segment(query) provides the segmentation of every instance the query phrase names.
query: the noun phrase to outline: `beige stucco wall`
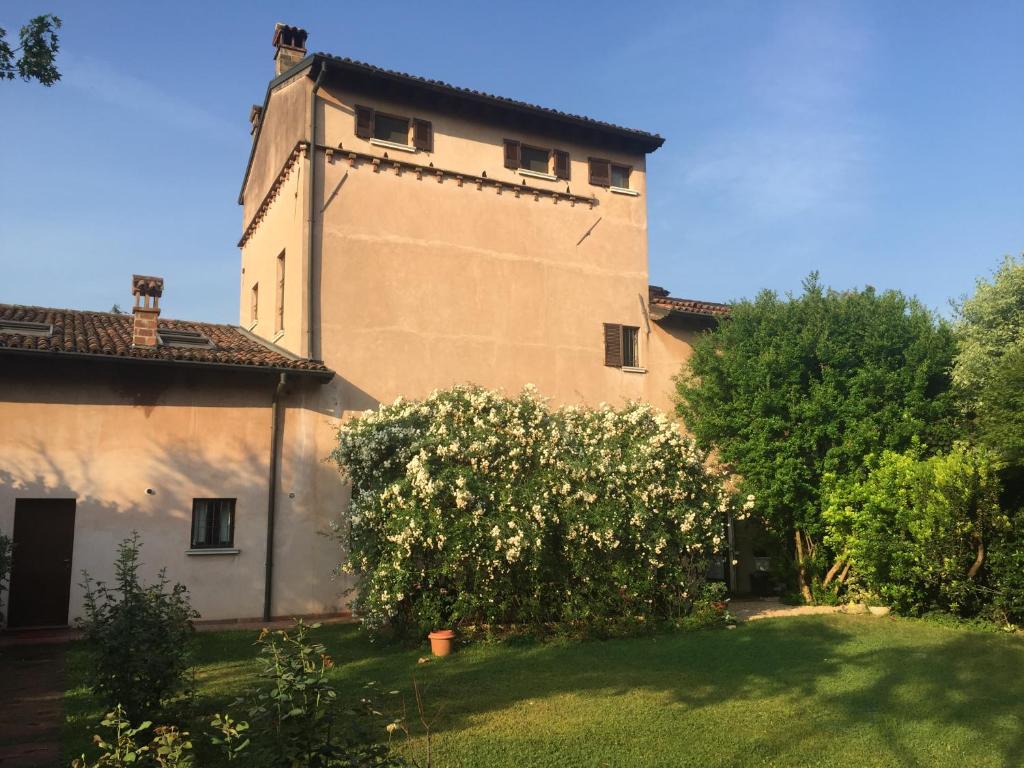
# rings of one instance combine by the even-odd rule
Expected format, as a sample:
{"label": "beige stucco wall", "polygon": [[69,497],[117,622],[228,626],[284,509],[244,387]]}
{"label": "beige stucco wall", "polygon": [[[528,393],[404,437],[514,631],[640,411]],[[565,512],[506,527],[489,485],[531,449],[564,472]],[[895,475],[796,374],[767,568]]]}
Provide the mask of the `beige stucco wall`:
{"label": "beige stucco wall", "polygon": [[[220,373],[199,375],[169,369],[102,362],[61,363],[39,360],[4,364],[0,381],[0,530],[11,533],[17,498],[73,498],[77,499],[70,607],[71,621],[82,613],[81,571],[86,570],[95,578],[110,580],[116,544],[135,529],[142,535],[144,574],[151,579],[164,566],[170,579],[189,586],[193,604],[205,619],[256,617],[262,614],[263,600],[270,428],[270,401],[274,378]],[[288,396],[285,417],[285,451],[279,488],[273,614],[278,615],[326,613],[339,610],[346,604],[328,573],[339,556],[333,543],[320,535],[336,510],[319,504],[314,487],[331,487],[312,439],[320,415],[303,408],[310,385],[296,382]],[[235,555],[189,555],[192,499],[206,497],[236,498]]]}
{"label": "beige stucco wall", "polygon": [[283,160],[299,140],[307,137],[309,123],[308,108],[310,84],[304,74],[287,80],[272,91],[268,100],[248,175],[243,190],[243,226],[247,225],[256,209],[263,200],[280,170]]}
{"label": "beige stucco wall", "polygon": [[[321,98],[318,143],[403,160],[525,185],[597,196],[598,205],[576,205],[465,184],[385,170],[376,173],[369,162],[351,166],[339,153],[330,162],[319,152],[315,210],[324,210],[316,228],[320,354],[357,390],[376,400],[421,396],[438,387],[467,382],[514,391],[529,381],[556,402],[617,402],[645,395],[645,376],[603,366],[603,321],[644,326],[641,299],[648,291],[644,159],[487,124],[324,87]],[[353,105],[359,103],[384,111],[432,121],[435,151],[410,154],[355,137]],[[572,165],[571,181],[549,181],[521,175],[503,165],[503,138],[569,151]],[[587,183],[587,156],[598,155],[635,166],[631,184],[640,196],[619,195]]]}
{"label": "beige stucco wall", "polygon": [[[333,413],[357,412],[398,396],[417,397],[439,387],[468,382],[514,391],[531,382],[556,403],[644,400],[671,411],[672,377],[689,354],[689,332],[648,321],[645,309],[648,285],[645,157],[492,124],[340,89],[328,79],[318,96],[318,145],[342,149],[329,158],[320,150],[296,163],[243,249],[239,320],[249,326],[249,292],[254,281],[260,284],[260,320],[253,331],[297,353],[320,357],[340,375],[327,396]],[[309,79],[299,79],[271,94],[257,155],[261,167],[245,196],[246,223],[262,198],[260,191],[284,165],[297,137],[308,131]],[[381,112],[430,120],[435,134],[433,152],[406,152],[355,136],[354,105],[367,105]],[[594,207],[483,188],[385,168],[377,173],[369,162],[348,163],[347,150],[524,185],[597,198]],[[503,139],[569,151],[572,179],[552,181],[525,176],[503,166]],[[603,366],[603,322],[639,326],[643,374]],[[313,271],[315,348],[307,350],[306,195],[311,161],[316,167]],[[638,196],[622,195],[588,183],[588,159],[595,155],[633,167],[630,185]],[[276,338],[273,329],[275,257],[286,249],[288,268],[285,333]]]}
{"label": "beige stucco wall", "polygon": [[[493,125],[340,90],[328,81],[319,94],[316,145],[341,149],[329,159],[322,149],[300,159],[242,250],[241,322],[248,326],[251,282],[260,281],[260,320],[253,332],[273,340],[273,295],[274,257],[287,248],[288,268],[285,333],[276,342],[296,353],[322,358],[338,375],[309,396],[308,452],[323,460],[333,448],[336,422],[398,396],[421,397],[436,388],[467,382],[514,392],[531,382],[556,404],[645,400],[671,412],[673,377],[689,354],[694,330],[684,324],[655,323],[647,318],[648,280],[645,158]],[[292,84],[286,94],[273,94],[264,121],[264,139],[280,129],[288,139],[273,138],[258,154],[268,187],[294,147],[298,116],[308,124],[309,80]],[[394,114],[432,121],[434,152],[406,152],[355,137],[354,112],[356,103]],[[503,139],[569,151],[571,180],[551,181],[524,176],[503,166]],[[528,192],[521,195],[429,176],[347,161],[346,150],[515,183]],[[632,372],[604,366],[603,325],[606,321],[640,327],[640,362],[647,372]],[[305,278],[307,187],[311,164],[315,164],[313,280],[315,347],[307,349],[305,330],[307,287]],[[632,166],[631,188],[639,195],[622,195],[588,183],[588,156],[596,156]],[[308,479],[322,514],[342,510],[348,498],[333,469],[321,463]],[[595,206],[535,197],[527,191],[537,188],[597,197]],[[327,572],[295,562],[295,579],[326,580]],[[245,200],[246,225],[263,198],[255,181]],[[289,119],[273,114],[291,109]]]}
{"label": "beige stucco wall", "polygon": [[[307,281],[305,205],[308,162],[301,156],[291,166],[263,219],[242,250],[239,324],[259,336],[304,356],[307,329],[306,292],[301,288]],[[277,259],[283,253],[285,257],[285,292],[283,329],[279,334],[276,330]],[[251,293],[253,285],[259,285],[259,302],[258,321],[253,323],[251,317]]]}

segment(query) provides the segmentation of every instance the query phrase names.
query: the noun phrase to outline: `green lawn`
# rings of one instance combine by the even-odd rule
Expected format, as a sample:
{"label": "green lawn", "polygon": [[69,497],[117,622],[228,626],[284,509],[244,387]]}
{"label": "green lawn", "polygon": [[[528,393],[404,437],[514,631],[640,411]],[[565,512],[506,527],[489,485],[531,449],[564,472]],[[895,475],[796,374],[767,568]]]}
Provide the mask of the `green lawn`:
{"label": "green lawn", "polygon": [[[434,742],[436,766],[582,766],[876,766],[1019,766],[1024,764],[1024,643],[1020,638],[946,628],[917,621],[853,616],[811,616],[753,622],[732,630],[708,630],[646,638],[573,644],[477,645],[446,659],[416,664],[425,652],[372,645],[352,626],[327,626],[316,633],[338,663],[333,672],[338,688],[357,696],[366,680],[409,692],[413,673],[420,679],[430,710],[440,709]],[[252,674],[253,633],[233,631],[199,636],[199,707],[211,712],[242,691]],[[83,661],[77,648],[70,655],[65,742],[71,751],[84,749],[89,723],[98,715],[78,683]]]}

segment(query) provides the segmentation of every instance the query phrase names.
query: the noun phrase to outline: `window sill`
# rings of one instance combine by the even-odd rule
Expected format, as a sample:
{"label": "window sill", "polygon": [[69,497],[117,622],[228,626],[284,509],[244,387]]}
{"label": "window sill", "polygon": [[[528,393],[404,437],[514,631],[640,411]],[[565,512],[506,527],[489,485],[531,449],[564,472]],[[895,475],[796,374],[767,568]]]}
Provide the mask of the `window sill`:
{"label": "window sill", "polygon": [[412,153],[416,153],[419,151],[414,147],[385,140],[374,138],[368,140],[370,143],[375,145]]}
{"label": "window sill", "polygon": [[236,548],[210,548],[187,549],[185,554],[189,556],[227,555],[236,555],[240,554],[240,549]]}
{"label": "window sill", "polygon": [[609,189],[613,193],[631,196],[638,196],[641,194],[639,192],[631,189],[611,186]]}
{"label": "window sill", "polygon": [[647,370],[646,368],[630,366],[622,366],[621,370],[625,372],[642,374],[646,374]]}
{"label": "window sill", "polygon": [[521,168],[517,172],[521,175],[533,178],[537,178],[552,181],[557,181],[558,177],[552,174],[538,172]]}

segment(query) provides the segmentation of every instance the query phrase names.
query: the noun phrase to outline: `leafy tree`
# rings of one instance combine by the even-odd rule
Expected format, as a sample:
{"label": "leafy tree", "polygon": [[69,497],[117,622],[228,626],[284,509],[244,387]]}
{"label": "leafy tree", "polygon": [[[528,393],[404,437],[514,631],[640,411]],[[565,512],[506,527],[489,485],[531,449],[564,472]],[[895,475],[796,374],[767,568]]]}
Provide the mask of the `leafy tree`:
{"label": "leafy tree", "polygon": [[987,374],[984,385],[974,403],[975,419],[979,441],[997,451],[1008,464],[1019,467],[1024,463],[1024,346],[1015,346],[1006,351]]}
{"label": "leafy tree", "polygon": [[977,393],[983,389],[999,360],[1010,351],[1024,347],[1024,256],[1020,259],[1007,256],[995,272],[991,280],[978,279],[974,294],[958,306],[957,338],[960,346],[953,371],[954,383],[967,393]]}
{"label": "leafy tree", "polygon": [[1024,337],[1024,258],[1006,257],[990,280],[979,279],[974,295],[966,299],[959,305],[956,332],[959,348],[953,371],[953,379],[969,415],[973,417],[979,439],[999,452],[1007,463],[1018,466],[1024,461]]}
{"label": "leafy tree", "polygon": [[743,492],[755,494],[762,523],[788,545],[797,567],[797,582],[805,599],[812,600],[811,580],[831,563],[821,585],[828,586],[844,569],[843,552],[833,561],[819,544],[825,531],[821,513],[822,481],[826,472],[842,478],[862,474],[865,456],[888,449],[902,452],[918,437],[934,448],[949,444],[953,412],[949,373],[955,346],[950,328],[915,300],[894,291],[879,293],[872,288],[840,292],[823,287],[814,273],[805,281],[802,295],[781,297],[770,290],[734,305],[730,317],[695,343],[694,354],[677,379],[678,412],[703,447],[716,449],[721,460],[740,476]]}
{"label": "leafy tree", "polygon": [[6,30],[0,26],[0,79],[13,80],[17,75],[26,81],[35,80],[48,87],[57,82],[61,76],[56,66],[55,61],[59,46],[57,31],[62,25],[61,18],[51,14],[45,14],[33,18],[20,29],[19,38],[20,45],[14,49],[6,40]]}

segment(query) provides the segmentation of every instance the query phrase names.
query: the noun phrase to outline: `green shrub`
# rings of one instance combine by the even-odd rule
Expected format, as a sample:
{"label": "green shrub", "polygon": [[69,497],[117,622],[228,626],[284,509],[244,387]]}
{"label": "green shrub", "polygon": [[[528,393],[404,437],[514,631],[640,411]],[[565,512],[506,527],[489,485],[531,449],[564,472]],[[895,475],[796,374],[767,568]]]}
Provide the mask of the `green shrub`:
{"label": "green shrub", "polygon": [[869,461],[870,470],[863,481],[835,481],[826,499],[827,543],[837,551],[845,552],[863,589],[876,594],[902,613],[919,614],[936,609],[960,615],[975,615],[987,601],[982,569],[985,551],[1010,524],[999,506],[998,464],[990,452],[958,444],[948,453],[921,460],[913,453],[884,453],[876,460]]}
{"label": "green shrub", "polygon": [[[381,766],[403,766],[404,762],[392,754],[387,744],[379,743],[364,725],[364,712],[338,711],[337,693],[327,678],[327,670],[334,666],[323,645],[310,641],[309,632],[321,625],[307,625],[299,619],[292,630],[263,631],[258,638],[261,685],[252,694],[249,711],[255,753],[245,758],[248,764],[310,768],[333,768]],[[213,724],[221,730],[215,742],[230,747],[240,736],[232,732],[231,721],[215,720]],[[235,748],[235,754],[245,748],[243,744]]]}
{"label": "green shrub", "polygon": [[989,550],[988,561],[989,576],[992,592],[992,605],[997,618],[1006,624],[1015,625],[1024,624],[1024,514],[1018,512],[1015,518]]}
{"label": "green shrub", "polygon": [[686,616],[703,582],[709,554],[722,544],[723,513],[729,500],[720,476],[708,468],[703,454],[663,415],[642,404],[630,404],[621,409],[568,407],[551,412],[531,387],[512,398],[476,387],[455,387],[419,401],[399,400],[341,426],[333,456],[353,485],[347,520],[337,530],[347,556],[340,569],[358,575],[354,607],[372,632],[388,626],[420,638],[425,631],[461,624],[542,625],[553,623],[599,625],[610,620],[635,624]]}
{"label": "green shrub", "polygon": [[728,610],[729,595],[725,584],[721,582],[710,582],[703,585],[693,607],[691,614],[680,621],[679,625],[688,628],[701,628],[723,626],[734,621]]}
{"label": "green shrub", "polygon": [[781,296],[769,290],[731,305],[730,317],[696,340],[693,354],[677,376],[678,412],[701,446],[712,450],[740,477],[743,490],[757,496],[759,518],[787,549],[788,558],[797,567],[785,569],[808,603],[815,600],[811,583],[829,572],[842,552],[821,546],[826,528],[822,515],[826,475],[859,479],[867,455],[885,450],[904,451],[919,437],[935,450],[950,443],[956,408],[950,393],[950,369],[955,346],[950,326],[915,300],[894,291],[827,289],[812,273],[800,294]]}
{"label": "green shrub", "polygon": [[186,588],[180,584],[170,585],[162,569],[155,584],[143,585],[138,576],[141,543],[138,534],[134,533],[119,544],[114,586],[91,580],[88,573],[84,573],[85,616],[81,623],[91,658],[88,667],[89,682],[94,694],[109,707],[122,706],[129,712],[152,720],[170,698],[187,691],[190,678],[193,631],[192,620],[199,615],[191,608]]}

